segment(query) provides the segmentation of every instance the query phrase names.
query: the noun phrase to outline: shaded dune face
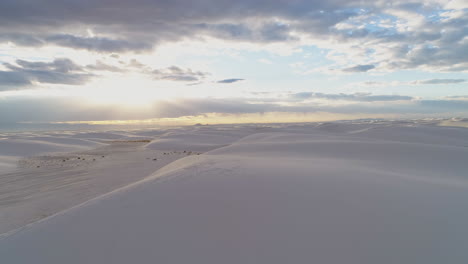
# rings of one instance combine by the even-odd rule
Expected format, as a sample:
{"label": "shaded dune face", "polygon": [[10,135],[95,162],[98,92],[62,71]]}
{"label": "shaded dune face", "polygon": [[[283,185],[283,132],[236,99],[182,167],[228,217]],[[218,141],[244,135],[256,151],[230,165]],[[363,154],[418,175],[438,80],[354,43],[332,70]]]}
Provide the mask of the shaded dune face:
{"label": "shaded dune face", "polygon": [[[223,147],[209,151],[201,155],[191,155],[173,162],[143,180],[61,213],[0,240],[0,256],[10,263],[118,263],[141,262],[176,263],[369,263],[464,263],[468,258],[466,251],[468,212],[465,205],[468,198],[468,181],[466,170],[468,130],[462,128],[424,127],[407,128],[397,125],[373,125],[353,127],[338,123],[332,133],[315,126],[271,128],[260,133],[248,132],[239,140],[225,143]],[[212,131],[185,131],[161,136],[161,141],[168,145],[169,139],[178,138],[177,147],[183,144],[198,146],[197,141]],[[220,135],[212,142],[218,144],[223,132],[215,131]],[[413,132],[420,135],[419,140],[413,140]]]}

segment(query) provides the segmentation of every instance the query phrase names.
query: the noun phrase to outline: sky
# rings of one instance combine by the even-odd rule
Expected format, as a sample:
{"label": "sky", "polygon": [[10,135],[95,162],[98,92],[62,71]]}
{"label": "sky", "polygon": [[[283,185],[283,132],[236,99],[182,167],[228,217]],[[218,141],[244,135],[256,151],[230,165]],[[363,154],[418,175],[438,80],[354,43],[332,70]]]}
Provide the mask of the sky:
{"label": "sky", "polygon": [[58,123],[123,124],[142,123],[169,124],[315,121],[366,118],[419,118],[468,117],[468,0],[383,1],[379,0],[220,0],[216,1],[200,0],[1,0],[0,5],[0,126],[15,123]]}

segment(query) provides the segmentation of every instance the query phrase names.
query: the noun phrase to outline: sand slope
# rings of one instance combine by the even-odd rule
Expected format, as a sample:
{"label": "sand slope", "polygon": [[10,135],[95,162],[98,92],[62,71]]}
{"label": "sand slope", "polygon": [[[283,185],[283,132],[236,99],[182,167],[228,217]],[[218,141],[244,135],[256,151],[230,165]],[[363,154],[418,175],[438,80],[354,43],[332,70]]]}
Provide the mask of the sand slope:
{"label": "sand slope", "polygon": [[61,153],[84,150],[96,147],[102,144],[98,142],[93,142],[85,140],[78,140],[70,138],[50,137],[35,137],[17,138],[8,138],[0,139],[0,173],[10,172],[15,170],[17,161],[24,157],[33,156],[48,153]]}
{"label": "sand slope", "polygon": [[163,168],[149,178],[73,208],[0,240],[0,256],[7,263],[275,263],[465,263],[468,259],[468,178],[466,171],[468,130],[461,128],[446,128],[415,126],[421,138],[415,141],[410,137],[397,137],[398,133],[406,134],[415,131],[409,127],[382,125],[350,127],[345,123],[324,130],[322,126],[284,127],[248,136],[228,146],[199,155],[183,158]]}

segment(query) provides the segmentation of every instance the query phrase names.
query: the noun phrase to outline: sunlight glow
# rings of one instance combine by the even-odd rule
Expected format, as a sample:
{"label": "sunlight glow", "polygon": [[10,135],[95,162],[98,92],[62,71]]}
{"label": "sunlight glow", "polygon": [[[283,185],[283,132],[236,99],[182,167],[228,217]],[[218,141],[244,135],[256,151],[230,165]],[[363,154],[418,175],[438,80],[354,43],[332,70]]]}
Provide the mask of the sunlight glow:
{"label": "sunlight glow", "polygon": [[80,94],[86,97],[92,103],[101,103],[105,104],[112,103],[117,103],[129,106],[145,106],[156,100],[168,99],[177,95],[170,89],[161,89],[160,85],[147,77],[140,74],[129,73],[127,74],[114,76],[97,80],[81,91]]}

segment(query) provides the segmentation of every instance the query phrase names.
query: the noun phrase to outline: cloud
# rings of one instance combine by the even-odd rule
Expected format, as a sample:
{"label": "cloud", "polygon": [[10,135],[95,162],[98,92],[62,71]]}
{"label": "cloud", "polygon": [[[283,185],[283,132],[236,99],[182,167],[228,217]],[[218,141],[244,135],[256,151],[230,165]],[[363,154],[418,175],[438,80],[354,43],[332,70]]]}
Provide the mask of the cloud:
{"label": "cloud", "polygon": [[466,82],[466,80],[464,79],[431,79],[427,80],[423,80],[411,82],[414,84],[456,84]]}
{"label": "cloud", "polygon": [[395,95],[374,95],[367,93],[343,94],[344,93],[338,94],[328,94],[322,93],[304,92],[299,93],[290,94],[290,98],[299,100],[314,99],[338,100],[350,101],[365,102],[372,102],[395,101],[407,101],[415,99],[409,96]]}
{"label": "cloud", "polygon": [[81,37],[68,34],[63,34],[59,35],[54,35],[48,36],[43,39],[47,42],[66,47],[77,49],[84,49],[92,51],[105,52],[115,52],[138,51],[142,51],[151,49],[153,45],[149,43],[130,41],[122,39],[113,39],[102,37]]}
{"label": "cloud", "polygon": [[21,98],[0,99],[0,123],[34,122],[48,122],[74,120],[94,120],[95,118],[100,119],[114,119],[119,115],[123,117],[132,117],[129,115],[125,116],[124,113],[116,115],[122,107],[94,106],[85,106],[81,104],[79,98],[69,97],[63,98],[61,97],[53,98],[19,97]]}
{"label": "cloud", "polygon": [[[181,58],[191,51],[184,50],[181,56],[158,55],[169,46],[157,46],[181,41],[188,42],[194,41],[206,43],[211,47],[220,48],[215,53],[235,50],[236,54],[249,56],[250,61],[258,60],[258,56],[274,59],[277,66],[284,62],[305,61],[301,70],[313,65],[309,72],[317,72],[317,68],[328,69],[333,74],[371,73],[378,69],[380,73],[413,69],[422,72],[468,72],[468,11],[462,1],[394,1],[389,4],[385,1],[365,0],[277,0],[202,1],[183,0],[169,1],[123,0],[109,1],[1,0],[0,5],[0,41],[5,59],[0,75],[0,90],[24,89],[44,84],[84,85],[101,74],[105,77],[122,76],[128,72],[161,81],[181,82],[185,85],[197,85],[207,80],[210,73],[186,66],[168,66],[178,60],[190,65],[204,56],[201,52],[190,58]],[[181,105],[177,102],[159,102],[165,109],[154,106],[155,112],[138,114],[143,118],[168,111],[168,115],[217,112],[230,113],[277,111],[318,111],[365,112],[432,111],[459,110],[466,106],[461,100],[424,100],[402,95],[377,95],[360,93],[332,94],[310,92],[293,94],[282,98],[245,98],[190,100]],[[462,85],[468,80],[452,74],[447,78],[410,81],[368,82],[368,86],[439,85],[445,84]],[[39,52],[34,59],[44,60],[49,56],[68,56],[75,59],[51,59],[45,62],[18,60],[9,51],[19,54],[26,47],[41,47],[26,50]],[[95,108],[87,110],[77,103],[75,107],[81,111],[84,118],[94,118],[102,109],[102,118],[112,119],[112,108]],[[286,59],[262,52],[281,52],[276,47],[303,53]],[[215,81],[221,84],[235,83],[243,79],[234,78]],[[152,49],[161,61],[143,58]],[[55,108],[35,114],[39,120],[61,105]],[[63,119],[80,119],[78,115],[70,114],[59,117]],[[243,48],[259,51],[258,54],[243,52]],[[118,113],[122,118],[133,118],[137,116]],[[396,74],[374,79],[399,78]],[[37,98],[38,107],[47,107]],[[434,78],[447,75],[434,75],[429,78]],[[84,54],[83,58],[72,57]],[[307,59],[305,55],[314,53]]]}
{"label": "cloud", "polygon": [[440,78],[435,79],[418,80],[410,81],[368,81],[352,83],[349,84],[349,87],[390,87],[407,86],[428,85],[444,85],[452,84],[454,85],[466,83],[468,81],[465,79],[454,79]]}
{"label": "cloud", "polygon": [[148,68],[148,66],[142,63],[135,59],[131,59],[129,63],[128,64],[129,67],[137,68],[142,69]]}
{"label": "cloud", "polygon": [[151,50],[154,45],[153,41],[139,41],[105,37],[92,37],[67,34],[54,34],[50,35],[44,34],[38,34],[34,32],[29,33],[5,33],[1,34],[1,28],[0,30],[0,42],[12,42],[19,46],[34,47],[39,47],[47,45],[55,45],[74,49],[105,53],[122,52],[139,52]]}
{"label": "cloud", "polygon": [[[169,101],[165,100],[156,101],[152,104],[139,109],[130,109],[118,104],[96,105],[82,104],[80,98],[69,97],[63,98],[22,98],[0,99],[0,119],[3,123],[26,122],[51,122],[105,120],[128,120],[158,118],[176,118],[186,116],[195,116],[215,113],[221,115],[241,114],[284,113],[320,113],[324,112],[331,113],[356,115],[357,118],[360,114],[392,114],[404,117],[410,114],[444,114],[448,116],[468,116],[468,100],[454,99],[419,100],[415,99],[410,100],[402,96],[403,100],[399,100],[397,95],[384,95],[384,100],[370,97],[362,101],[358,100],[348,104],[342,104],[307,102],[291,102],[285,105],[282,98],[264,100],[260,98],[198,98],[173,100]],[[321,95],[326,98],[335,98],[335,95]],[[331,103],[337,99],[330,99]]]}
{"label": "cloud", "polygon": [[86,70],[87,69],[94,71],[100,71],[117,72],[123,72],[126,70],[123,68],[112,65],[110,65],[98,60],[95,64],[91,64],[86,66]]}
{"label": "cloud", "polygon": [[183,68],[176,66],[172,66],[165,68],[154,69],[133,59],[128,62],[122,62],[116,65],[97,60],[94,64],[90,64],[81,66],[67,58],[58,58],[49,62],[16,60],[14,64],[8,63],[4,63],[4,67],[9,71],[0,71],[0,91],[13,90],[21,88],[31,88],[38,84],[36,83],[49,84],[82,85],[94,78],[98,77],[101,72],[108,72],[123,75],[129,72],[135,72],[156,80],[180,82],[195,82],[190,85],[199,84],[211,73],[195,70],[188,68]]}
{"label": "cloud", "polygon": [[[82,71],[82,68],[69,59],[65,58],[60,58],[50,62],[34,62],[22,60],[16,60],[16,63],[24,69],[42,71],[52,71],[64,73],[75,71]],[[7,64],[7,68],[14,70],[18,70],[19,68],[11,64]]]}
{"label": "cloud", "polygon": [[198,81],[200,82],[190,83],[186,84],[186,86],[194,86],[202,84],[204,82]]}
{"label": "cloud", "polygon": [[194,71],[190,69],[183,69],[176,66],[172,66],[167,68],[161,69],[156,69],[151,71],[151,73],[154,79],[161,80],[177,81],[186,82],[193,82],[198,81],[205,78],[209,74],[205,72],[198,71]]}
{"label": "cloud", "polygon": [[291,35],[291,31],[288,25],[270,21],[265,21],[258,23],[237,23],[239,22],[231,23],[203,23],[194,25],[194,29],[198,30],[207,35],[223,39],[242,41],[258,42],[263,43],[281,42],[293,40],[297,40],[297,38]]}
{"label": "cloud", "polygon": [[[367,62],[371,60],[382,69],[391,70],[420,68],[436,71],[468,71],[467,45],[468,27],[468,9],[464,9],[464,5],[440,1],[413,2],[409,3],[397,2],[387,5],[383,1],[361,0],[298,0],[293,2],[284,0],[196,1],[189,0],[169,1],[118,1],[111,4],[107,1],[77,2],[64,2],[49,0],[31,2],[23,0],[2,0],[0,4],[0,42],[10,41],[19,45],[41,46],[50,44],[96,52],[144,52],[159,44],[184,40],[215,38],[231,42],[272,43],[287,43],[293,45],[313,45],[342,53],[358,65],[344,69],[349,72],[363,72],[373,69]],[[87,34],[87,29],[92,29],[94,35]]]}
{"label": "cloud", "polygon": [[375,68],[375,67],[376,66],[368,64],[370,65],[358,65],[351,67],[343,69],[342,71],[347,72],[366,72]]}
{"label": "cloud", "polygon": [[0,42],[12,42],[18,45],[23,46],[42,46],[46,42],[32,34],[14,33],[2,33],[4,34],[0,34]]}
{"label": "cloud", "polygon": [[217,83],[220,83],[227,84],[233,83],[245,80],[243,79],[237,78],[233,78],[231,79],[225,79],[217,81]]}
{"label": "cloud", "polygon": [[424,100],[420,102],[421,106],[423,106],[430,110],[432,112],[438,112],[442,109],[444,111],[458,111],[461,109],[468,109],[468,101],[466,100],[461,99],[459,100]]}
{"label": "cloud", "polygon": [[25,86],[31,84],[31,81],[24,74],[17,72],[11,71],[0,71],[0,91],[5,90],[10,90],[19,87]]}
{"label": "cloud", "polygon": [[33,62],[22,60],[16,60],[16,65],[5,63],[4,66],[10,71],[0,71],[0,86],[2,86],[1,90],[11,90],[19,87],[26,86],[34,82],[54,84],[79,85],[86,83],[86,82],[95,75],[83,71],[83,69],[70,60],[61,58],[62,59],[56,59],[51,62]]}
{"label": "cloud", "polygon": [[[361,0],[297,0],[292,2],[284,0],[195,1],[189,0],[167,1],[109,1],[75,2],[48,0],[41,1],[3,0],[0,4],[0,42],[10,42],[22,46],[43,46],[54,45],[100,53],[117,53],[124,52],[143,53],[161,44],[191,40],[208,41],[214,38],[233,48],[240,42],[263,47],[267,44],[280,43],[291,48],[310,46],[326,49],[329,54],[336,53],[341,55],[327,57],[348,73],[366,72],[377,67],[383,71],[396,71],[404,69],[418,69],[437,72],[443,71],[460,72],[468,71],[468,11],[460,1],[442,1],[438,0],[405,2],[399,1],[388,4],[383,1]],[[350,62],[357,66],[348,67]]]}

